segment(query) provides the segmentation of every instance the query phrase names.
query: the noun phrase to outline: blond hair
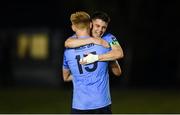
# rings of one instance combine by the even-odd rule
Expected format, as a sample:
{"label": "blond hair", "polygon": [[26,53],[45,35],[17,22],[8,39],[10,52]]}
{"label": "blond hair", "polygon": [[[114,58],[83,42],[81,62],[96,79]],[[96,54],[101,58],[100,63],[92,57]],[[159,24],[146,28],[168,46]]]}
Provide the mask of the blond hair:
{"label": "blond hair", "polygon": [[89,28],[89,27],[91,20],[89,14],[83,11],[78,11],[80,12],[76,12],[72,14],[71,13],[70,19],[72,24],[76,26],[78,29],[82,29]]}

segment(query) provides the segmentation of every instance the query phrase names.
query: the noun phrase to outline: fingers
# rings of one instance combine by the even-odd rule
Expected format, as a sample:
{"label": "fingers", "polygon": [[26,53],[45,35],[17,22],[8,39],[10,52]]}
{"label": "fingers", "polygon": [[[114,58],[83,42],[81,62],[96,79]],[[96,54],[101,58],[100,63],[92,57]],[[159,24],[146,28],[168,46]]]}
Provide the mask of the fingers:
{"label": "fingers", "polygon": [[103,47],[108,48],[110,47],[108,43],[109,42],[104,41],[106,40],[101,39],[101,43]]}
{"label": "fingers", "polygon": [[89,54],[85,57],[80,59],[79,63],[82,64],[88,64],[93,63],[97,61],[98,61],[99,58],[98,55],[96,55],[89,53],[91,54]]}
{"label": "fingers", "polygon": [[79,63],[83,65],[87,63],[87,59],[86,61],[85,58],[81,58],[79,62]]}
{"label": "fingers", "polygon": [[99,45],[104,46],[102,47],[109,48],[110,47],[108,42],[105,40],[101,38],[91,38],[93,39],[93,43]]}

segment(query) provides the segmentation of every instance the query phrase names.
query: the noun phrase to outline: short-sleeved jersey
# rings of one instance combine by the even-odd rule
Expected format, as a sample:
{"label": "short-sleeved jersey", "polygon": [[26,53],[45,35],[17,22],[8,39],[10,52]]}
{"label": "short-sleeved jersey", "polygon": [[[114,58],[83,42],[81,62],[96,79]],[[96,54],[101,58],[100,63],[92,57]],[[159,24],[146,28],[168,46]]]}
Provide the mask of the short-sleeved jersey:
{"label": "short-sleeved jersey", "polygon": [[[103,54],[109,51],[110,49],[102,47],[102,46],[91,44],[87,45],[85,45],[77,48],[67,49],[66,49],[64,53],[64,57],[63,68],[65,69],[69,69],[73,77],[72,79],[73,83],[73,97],[72,108],[82,110],[87,110],[100,108],[108,105],[111,104],[111,100],[109,88],[109,81],[108,66],[108,62],[96,62],[91,64],[85,65],[81,65],[79,62],[80,58],[84,57],[85,55],[89,53],[98,54]],[[81,39],[86,39],[87,37],[85,38],[78,38]]]}
{"label": "short-sleeved jersey", "polygon": [[105,34],[102,36],[102,39],[106,40],[110,45],[111,46],[112,45],[119,44],[119,43],[115,36],[109,33]]}

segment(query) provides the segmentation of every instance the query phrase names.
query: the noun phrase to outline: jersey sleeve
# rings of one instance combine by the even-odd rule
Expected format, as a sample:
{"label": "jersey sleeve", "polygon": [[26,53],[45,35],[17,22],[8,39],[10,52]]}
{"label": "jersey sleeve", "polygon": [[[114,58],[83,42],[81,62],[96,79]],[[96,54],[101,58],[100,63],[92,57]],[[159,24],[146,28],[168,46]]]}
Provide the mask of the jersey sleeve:
{"label": "jersey sleeve", "polygon": [[63,60],[63,69],[69,69],[68,62],[67,64],[66,52],[65,54],[66,50],[64,53]]}
{"label": "jersey sleeve", "polygon": [[119,43],[115,36],[111,34],[108,34],[106,35],[102,38],[108,42],[110,46],[117,45],[119,45]]}

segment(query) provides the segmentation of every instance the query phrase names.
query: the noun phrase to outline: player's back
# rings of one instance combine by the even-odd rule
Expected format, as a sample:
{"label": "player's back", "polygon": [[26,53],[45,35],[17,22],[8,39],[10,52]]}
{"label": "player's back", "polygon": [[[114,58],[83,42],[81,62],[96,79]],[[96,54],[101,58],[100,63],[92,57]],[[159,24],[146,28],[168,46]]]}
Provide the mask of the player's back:
{"label": "player's back", "polygon": [[73,85],[74,89],[73,101],[73,108],[80,109],[93,109],[103,107],[110,104],[111,102],[109,90],[109,83],[108,66],[108,62],[96,62],[91,64],[85,65],[81,65],[79,62],[80,58],[84,57],[86,54],[90,53],[97,54],[101,54],[105,53],[110,50],[104,47],[92,44],[91,44],[73,49],[67,49],[65,53],[66,59],[67,62],[73,77]]}

